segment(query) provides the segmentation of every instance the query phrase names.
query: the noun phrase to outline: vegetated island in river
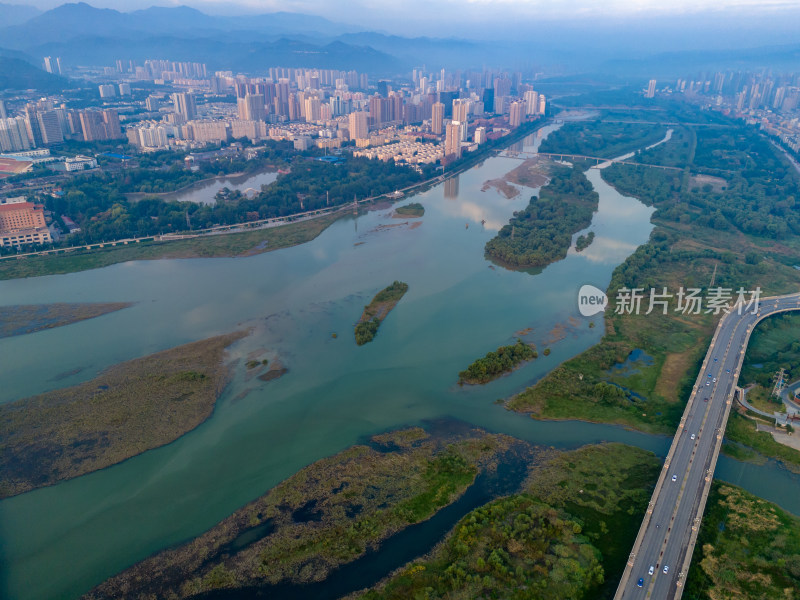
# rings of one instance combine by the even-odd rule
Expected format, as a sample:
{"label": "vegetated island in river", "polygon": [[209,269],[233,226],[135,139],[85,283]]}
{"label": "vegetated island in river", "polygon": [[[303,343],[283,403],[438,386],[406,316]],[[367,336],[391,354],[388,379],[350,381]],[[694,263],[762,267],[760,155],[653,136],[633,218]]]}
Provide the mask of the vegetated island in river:
{"label": "vegetated island in river", "polygon": [[60,303],[36,305],[16,305],[0,307],[0,338],[27,334],[42,330],[68,325],[79,321],[89,319],[129,307],[133,303]]}
{"label": "vegetated island in river", "polygon": [[401,299],[408,289],[408,284],[398,281],[394,281],[391,285],[380,291],[365,308],[355,328],[355,337],[357,345],[363,345],[373,340],[378,330],[381,323]]}
{"label": "vegetated island in river", "polygon": [[0,498],[11,496],[104,468],[151,449],[167,444],[196,427],[211,415],[217,398],[229,380],[230,370],[223,362],[225,349],[235,341],[245,336],[247,332],[235,332],[184,345],[110,367],[92,380],[75,386],[0,405]]}
{"label": "vegetated island in river", "polygon": [[425,210],[423,205],[417,202],[402,206],[396,208],[394,216],[402,218],[403,217],[413,217],[411,218],[422,217],[424,214]]}
{"label": "vegetated island in river", "polygon": [[556,166],[551,169],[551,179],[548,185],[540,189],[539,197],[532,196],[528,208],[514,213],[513,218],[485,246],[486,256],[505,266],[516,268],[542,267],[566,257],[574,233],[589,226],[593,215],[598,206],[599,196],[579,166],[567,167]]}
{"label": "vegetated island in river", "polygon": [[595,237],[595,231],[591,231],[586,235],[581,235],[577,238],[576,243],[576,251],[580,252],[584,250],[590,246],[593,241]]}
{"label": "vegetated island in river", "polygon": [[353,446],[335,455],[312,463],[195,539],[147,558],[96,587],[85,598],[184,598],[215,590],[261,591],[272,597],[270,586],[279,585],[277,598],[315,597],[301,585],[324,580],[332,571],[378,548],[391,535],[428,518],[458,499],[473,483],[480,472],[493,472],[514,450],[523,469],[533,462],[533,447],[508,436],[460,426],[457,432],[447,428],[441,433],[430,433],[416,427],[373,436],[366,444]]}
{"label": "vegetated island in river", "polygon": [[465,370],[459,373],[459,384],[483,384],[495,379],[505,373],[510,372],[521,363],[538,357],[537,351],[530,345],[525,343],[518,339],[515,345],[500,346],[496,351],[487,353],[485,357],[477,359]]}

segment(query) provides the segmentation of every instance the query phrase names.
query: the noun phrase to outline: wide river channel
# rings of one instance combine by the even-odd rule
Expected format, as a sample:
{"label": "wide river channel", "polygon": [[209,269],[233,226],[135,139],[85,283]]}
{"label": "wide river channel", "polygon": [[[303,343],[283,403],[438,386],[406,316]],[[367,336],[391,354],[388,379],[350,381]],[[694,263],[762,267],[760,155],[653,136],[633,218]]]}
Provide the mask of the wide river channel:
{"label": "wide river channel", "polygon": [[[606,185],[595,168],[587,173],[601,199],[591,227],[597,236],[589,247],[536,273],[512,272],[485,260],[483,246],[536,191],[527,187],[512,200],[482,185],[520,165],[515,158],[497,157],[413,198],[426,207],[419,226],[392,217],[391,207],[338,220],[311,243],[245,258],[139,261],[79,273],[0,282],[0,305],[70,302],[131,301],[133,307],[73,325],[0,340],[0,401],[9,401],[89,379],[109,365],[218,334],[248,327],[254,333],[232,347],[231,356],[241,359],[260,348],[289,368],[288,374],[270,383],[247,377],[243,359],[211,418],[175,442],[101,471],[0,502],[0,596],[6,598],[72,598],[151,553],[197,535],[309,463],[344,449],[378,432],[448,417],[545,445],[567,448],[604,440],[626,442],[664,455],[671,440],[610,426],[578,422],[539,422],[504,409],[494,401],[508,397],[598,341],[604,332],[600,314],[593,329],[577,310],[577,290],[585,283],[606,289],[614,268],[649,237],[651,209]],[[716,474],[800,514],[800,480],[774,463],[756,467],[722,457]],[[524,339],[538,344],[540,358],[485,386],[459,388],[456,375],[472,361],[531,327]],[[411,286],[371,344],[356,347],[352,328],[371,296],[396,279]],[[516,149],[534,150],[552,126],[528,137]],[[540,351],[549,345],[553,352],[545,358]]]}

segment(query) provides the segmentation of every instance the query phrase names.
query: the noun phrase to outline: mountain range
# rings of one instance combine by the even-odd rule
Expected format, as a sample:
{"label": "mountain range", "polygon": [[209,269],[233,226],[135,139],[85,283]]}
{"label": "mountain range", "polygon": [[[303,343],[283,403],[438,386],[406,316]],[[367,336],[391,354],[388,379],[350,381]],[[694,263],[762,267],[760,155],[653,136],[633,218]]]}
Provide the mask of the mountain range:
{"label": "mountain range", "polygon": [[800,68],[800,44],[754,48],[742,47],[682,50],[678,43],[667,52],[639,43],[641,36],[656,35],[629,27],[617,35],[604,35],[603,27],[587,28],[579,23],[549,26],[544,22],[530,23],[530,34],[523,39],[503,39],[503,31],[496,31],[497,40],[432,37],[407,37],[365,30],[357,26],[329,20],[319,16],[285,12],[240,16],[212,16],[186,6],[156,7],[128,12],[97,8],[83,2],[65,4],[41,13],[29,7],[0,3],[0,55],[22,58],[40,68],[43,55],[60,56],[64,65],[112,65],[116,59],[143,61],[149,58],[204,62],[212,70],[230,70],[260,74],[271,66],[354,69],[380,76],[401,74],[423,65],[432,70],[505,66],[521,70],[553,73],[598,72],[647,76],[686,75],[688,70],[734,66],[738,68]]}

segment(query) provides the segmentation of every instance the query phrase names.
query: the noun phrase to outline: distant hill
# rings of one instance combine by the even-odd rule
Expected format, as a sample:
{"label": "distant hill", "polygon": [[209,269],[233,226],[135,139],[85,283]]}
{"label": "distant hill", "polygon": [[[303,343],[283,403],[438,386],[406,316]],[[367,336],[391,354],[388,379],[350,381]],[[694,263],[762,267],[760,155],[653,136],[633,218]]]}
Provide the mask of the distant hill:
{"label": "distant hill", "polygon": [[215,33],[228,33],[238,31],[255,31],[267,35],[280,35],[292,33],[321,33],[330,38],[347,32],[358,31],[357,27],[332,22],[321,17],[296,13],[280,12],[265,14],[229,17],[211,16],[186,6],[168,7],[156,7],[125,13],[112,9],[96,8],[84,2],[64,4],[40,14],[22,23],[0,28],[0,39],[5,47],[25,49],[57,40],[64,41],[88,36],[113,37],[136,39],[144,34],[148,36],[165,35],[187,38],[209,37]]}
{"label": "distant hill", "polygon": [[59,56],[65,64],[110,64],[117,58],[140,60],[151,58],[164,58],[204,62],[214,69],[235,69],[252,72],[263,71],[270,66],[311,67],[367,70],[378,73],[390,73],[399,68],[399,63],[393,56],[363,45],[336,41],[336,36],[358,29],[319,17],[287,12],[231,17],[210,16],[190,7],[156,7],[125,13],[116,10],[96,8],[84,2],[65,4],[40,14],[21,24],[0,28],[0,38],[4,47],[24,52],[32,57]]}
{"label": "distant hill", "polygon": [[0,56],[0,90],[35,89],[42,91],[59,91],[69,86],[68,80],[45,72],[18,58]]}
{"label": "distant hill", "polygon": [[38,15],[40,11],[34,7],[22,5],[0,3],[0,22],[5,26],[9,26],[21,24]]}
{"label": "distant hill", "polygon": [[105,64],[110,64],[115,57],[142,61],[149,58],[168,57],[172,60],[188,60],[206,63],[211,70],[236,69],[246,72],[265,72],[269,66],[330,68],[347,70],[354,69],[379,73],[395,73],[401,68],[398,60],[387,54],[370,48],[335,42],[323,46],[289,39],[261,42],[248,41],[240,42],[233,36],[214,34],[212,38],[187,38],[172,36],[140,36],[135,39],[115,37],[85,36],[67,41],[52,42],[29,49],[29,53],[35,56],[60,56],[65,64],[98,64],[98,56],[105,57]]}
{"label": "distant hill", "polygon": [[608,71],[620,73],[637,74],[643,77],[685,75],[688,70],[740,68],[745,69],[757,69],[765,67],[794,71],[800,68],[800,43],[791,45],[769,46],[731,50],[696,50],[661,53],[641,58],[609,61],[601,67]]}

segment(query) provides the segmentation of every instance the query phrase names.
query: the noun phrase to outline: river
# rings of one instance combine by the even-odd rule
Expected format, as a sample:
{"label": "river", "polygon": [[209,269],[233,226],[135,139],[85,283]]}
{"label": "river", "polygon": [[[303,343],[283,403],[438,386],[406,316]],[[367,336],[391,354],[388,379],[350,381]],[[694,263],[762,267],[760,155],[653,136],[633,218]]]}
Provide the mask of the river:
{"label": "river", "polygon": [[[573,252],[534,275],[495,267],[483,257],[483,246],[516,210],[526,207],[532,188],[509,200],[493,189],[481,192],[482,182],[502,176],[520,163],[514,158],[495,157],[441,185],[413,197],[427,209],[418,228],[392,217],[389,208],[338,221],[308,244],[245,258],[138,261],[78,273],[0,282],[1,304],[67,302],[134,301],[133,307],[68,326],[0,340],[2,361],[1,402],[84,381],[111,364],[236,329],[251,328],[254,333],[231,348],[238,359],[262,348],[290,369],[284,377],[267,383],[246,376],[243,360],[210,419],[177,441],[104,470],[0,502],[0,596],[12,598],[67,598],[79,595],[107,577],[158,550],[197,535],[304,466],[383,431],[442,418],[454,418],[543,445],[567,448],[605,440],[624,442],[665,454],[670,440],[612,426],[578,422],[540,422],[505,410],[494,401],[513,394],[601,339],[603,321],[599,316],[593,329],[577,310],[577,290],[585,283],[606,289],[613,269],[650,236],[652,209],[606,185],[595,168],[587,174],[601,198],[593,220],[594,242],[581,253]],[[485,386],[459,388],[456,374],[477,357],[515,338],[515,331],[533,328],[527,338],[552,352]],[[723,459],[719,466],[754,492],[800,514],[796,479],[773,464],[758,468]],[[370,297],[397,278],[411,287],[370,344],[358,348],[353,339],[353,326]],[[525,139],[523,150],[533,150],[552,126]],[[550,343],[554,329],[563,331],[564,339]],[[750,476],[756,469],[768,475],[764,480]]]}

